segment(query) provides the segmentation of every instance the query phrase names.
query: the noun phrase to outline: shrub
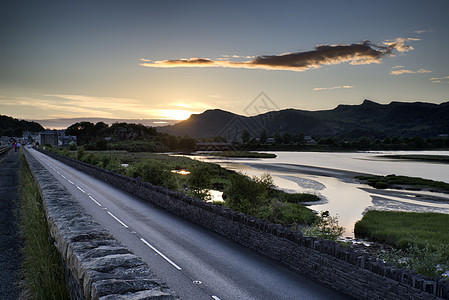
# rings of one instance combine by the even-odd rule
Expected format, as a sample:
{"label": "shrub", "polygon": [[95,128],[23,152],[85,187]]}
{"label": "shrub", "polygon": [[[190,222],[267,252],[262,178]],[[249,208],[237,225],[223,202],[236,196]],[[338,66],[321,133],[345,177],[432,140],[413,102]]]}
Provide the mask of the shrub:
{"label": "shrub", "polygon": [[171,189],[176,189],[177,187],[175,176],[171,171],[164,168],[163,164],[156,160],[152,159],[146,159],[139,163],[130,165],[127,169],[127,175],[134,178],[140,176],[145,181],[147,181],[155,185],[163,186],[163,187]]}
{"label": "shrub", "polygon": [[286,226],[294,226],[300,224],[312,224],[316,220],[316,216],[311,210],[300,204],[288,203],[276,200],[272,200],[270,204],[260,207],[260,208],[256,216],[261,219],[265,219],[273,223],[277,223]]}
{"label": "shrub", "polygon": [[200,164],[201,165],[196,165],[191,168],[187,179],[187,183],[189,187],[189,191],[188,194],[203,200],[210,200],[211,198],[209,191],[212,185],[211,174],[210,169],[208,165]]}
{"label": "shrub", "polygon": [[232,174],[229,178],[229,183],[225,190],[226,198],[226,205],[232,209],[238,211],[248,214],[253,214],[257,207],[268,204],[269,200],[269,190],[267,189],[269,185],[269,180],[265,179],[252,180],[248,177],[237,174]]}
{"label": "shrub", "polygon": [[311,226],[302,229],[303,234],[307,236],[311,236],[334,241],[340,238],[344,231],[344,227],[339,226],[337,217],[334,217],[329,214],[329,211],[325,211],[320,213],[320,215]]}

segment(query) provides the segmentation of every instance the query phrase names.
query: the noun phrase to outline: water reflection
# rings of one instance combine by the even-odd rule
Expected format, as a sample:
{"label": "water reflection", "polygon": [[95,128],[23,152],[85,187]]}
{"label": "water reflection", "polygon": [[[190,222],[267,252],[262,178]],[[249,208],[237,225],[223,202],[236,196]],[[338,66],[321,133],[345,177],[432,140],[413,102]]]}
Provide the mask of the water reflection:
{"label": "water reflection", "polygon": [[[249,176],[260,176],[265,173],[270,173],[276,186],[287,192],[313,193],[319,196],[323,200],[313,203],[309,203],[309,207],[316,211],[329,211],[331,215],[338,216],[340,225],[345,227],[344,236],[353,237],[353,228],[356,221],[361,219],[364,212],[369,209],[410,211],[423,212],[431,211],[436,212],[449,213],[449,195],[427,192],[391,191],[380,191],[354,181],[355,172],[380,175],[394,174],[408,176],[419,177],[447,182],[449,183],[449,165],[422,162],[402,161],[381,158],[377,156],[383,154],[420,154],[449,155],[449,151],[425,153],[425,152],[390,151],[390,152],[342,153],[290,152],[272,152],[278,156],[274,159],[244,159],[197,156],[193,158],[216,163],[228,169],[243,173]],[[439,201],[427,201],[419,198],[425,196],[431,196],[439,199]],[[440,202],[445,198],[448,202]]]}

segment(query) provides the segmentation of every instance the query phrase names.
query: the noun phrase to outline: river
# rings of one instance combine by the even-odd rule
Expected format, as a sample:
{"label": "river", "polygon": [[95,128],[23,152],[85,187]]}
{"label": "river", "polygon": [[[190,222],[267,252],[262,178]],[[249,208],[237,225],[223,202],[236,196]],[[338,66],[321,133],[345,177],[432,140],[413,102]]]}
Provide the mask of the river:
{"label": "river", "polygon": [[[252,176],[259,176],[265,173],[270,173],[277,187],[288,192],[305,192],[320,195],[321,201],[309,204],[308,207],[318,212],[328,210],[331,215],[338,217],[340,225],[345,227],[344,237],[354,237],[353,228],[356,221],[360,220],[365,212],[370,209],[449,213],[449,195],[429,192],[409,191],[375,190],[368,186],[357,182],[352,178],[358,173],[381,175],[394,174],[435,180],[449,183],[449,164],[444,164],[390,159],[379,157],[380,155],[395,154],[415,154],[444,155],[449,156],[449,151],[378,151],[374,152],[358,152],[346,153],[324,152],[268,152],[278,155],[273,159],[248,159],[215,157],[200,155],[191,157],[199,160],[216,163],[225,168],[240,172]],[[435,197],[439,197],[440,201],[433,201]]]}

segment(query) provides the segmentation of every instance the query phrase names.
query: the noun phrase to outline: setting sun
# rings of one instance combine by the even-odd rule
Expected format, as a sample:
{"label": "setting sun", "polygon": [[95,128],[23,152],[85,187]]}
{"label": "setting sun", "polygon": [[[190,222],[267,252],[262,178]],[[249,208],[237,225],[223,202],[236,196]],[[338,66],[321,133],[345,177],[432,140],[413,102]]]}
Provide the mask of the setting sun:
{"label": "setting sun", "polygon": [[158,117],[163,118],[177,120],[184,120],[189,118],[192,113],[192,112],[185,110],[159,110],[158,113]]}

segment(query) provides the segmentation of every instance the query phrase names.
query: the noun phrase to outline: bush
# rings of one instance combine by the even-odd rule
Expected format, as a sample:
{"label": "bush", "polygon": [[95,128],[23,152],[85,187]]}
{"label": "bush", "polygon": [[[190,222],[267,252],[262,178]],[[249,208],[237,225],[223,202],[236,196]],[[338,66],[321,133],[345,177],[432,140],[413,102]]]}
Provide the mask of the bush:
{"label": "bush", "polygon": [[335,241],[341,237],[344,231],[344,227],[339,226],[337,217],[334,217],[329,214],[329,211],[323,211],[320,215],[311,226],[304,228],[302,231],[304,235],[309,236]]}
{"label": "bush", "polygon": [[316,220],[316,216],[311,210],[300,204],[288,203],[276,200],[272,200],[270,204],[265,206],[261,206],[256,216],[261,219],[265,219],[273,223],[277,223],[282,225],[291,227],[300,224],[312,224]]}
{"label": "bush", "polygon": [[406,268],[411,269],[423,275],[432,276],[430,277],[442,276],[445,272],[449,271],[449,245],[445,245],[441,244],[437,245],[426,243],[425,247],[419,247],[415,244],[411,244],[405,249],[394,250],[381,252],[379,253],[379,257],[385,261],[391,263],[400,268]]}
{"label": "bush", "polygon": [[163,164],[156,160],[152,159],[146,159],[139,163],[130,165],[127,169],[126,174],[131,177],[135,178],[140,176],[144,181],[147,181],[155,185],[163,186],[163,187],[171,189],[176,189],[177,187],[175,175],[171,171],[164,168]]}
{"label": "bush", "polygon": [[226,198],[226,205],[232,209],[247,214],[253,214],[258,207],[269,203],[269,191],[267,188],[269,184],[268,180],[259,179],[258,181],[252,180],[248,177],[237,174],[232,174],[229,178],[229,183],[225,190]]}
{"label": "bush", "polygon": [[199,164],[201,165],[196,165],[191,168],[187,179],[187,183],[189,187],[189,191],[188,194],[203,200],[210,200],[211,198],[209,191],[210,187],[211,189],[212,184],[211,178],[212,178],[209,166],[204,164]]}
{"label": "bush", "polygon": [[318,201],[321,199],[316,195],[312,194],[300,193],[295,193],[291,194],[289,193],[281,192],[277,194],[281,200],[286,202],[293,203],[312,202]]}

